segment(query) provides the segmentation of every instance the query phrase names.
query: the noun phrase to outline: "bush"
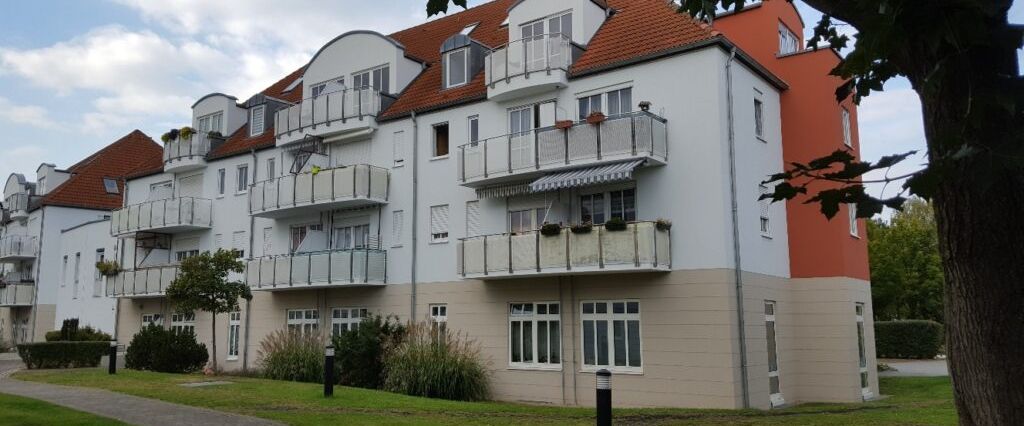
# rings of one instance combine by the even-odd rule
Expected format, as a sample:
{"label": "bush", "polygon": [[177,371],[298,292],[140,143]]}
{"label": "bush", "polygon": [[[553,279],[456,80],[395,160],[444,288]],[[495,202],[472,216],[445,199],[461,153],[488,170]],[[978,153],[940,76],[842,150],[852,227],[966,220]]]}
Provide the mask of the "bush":
{"label": "bush", "polygon": [[333,339],[333,344],[336,349],[336,362],[340,369],[339,382],[344,385],[374,389],[382,388],[385,379],[384,364],[386,351],[399,343],[404,336],[405,328],[396,318],[374,315],[362,320],[359,326],[356,330],[344,332]]}
{"label": "bush", "polygon": [[618,231],[623,231],[627,229],[627,223],[622,218],[618,217],[613,217],[608,220],[605,224],[605,230],[614,232]]}
{"label": "bush", "polygon": [[21,344],[17,346],[19,355],[29,369],[73,368],[92,367],[98,366],[103,355],[107,353],[109,346],[109,342],[42,342],[38,343]]}
{"label": "bush", "polygon": [[454,334],[445,329],[439,339],[429,323],[421,322],[410,325],[404,339],[387,356],[385,362],[386,376],[384,390],[410,395],[466,401],[485,400],[489,394],[489,381],[487,369],[482,361],[478,344],[461,334]]}
{"label": "bush", "polygon": [[318,335],[305,335],[284,330],[278,330],[266,337],[261,343],[260,355],[261,359],[261,369],[265,378],[276,380],[282,380],[303,382],[322,383],[324,364],[324,340]]}
{"label": "bush", "polygon": [[929,320],[898,320],[896,321],[883,321],[875,322],[875,330],[876,352],[878,358],[929,359],[935,358],[939,354],[944,341],[942,324]]}
{"label": "bush", "polygon": [[86,326],[71,332],[70,339],[66,340],[63,337],[64,331],[60,330],[52,331],[46,333],[45,336],[46,341],[50,342],[61,341],[79,341],[83,342],[96,341],[110,342],[113,338],[108,334],[90,326]]}
{"label": "bush", "polygon": [[206,346],[197,342],[193,333],[189,332],[180,333],[165,329],[156,325],[149,325],[133,336],[125,356],[126,367],[132,369],[171,373],[190,373],[198,370],[206,364],[209,356]]}

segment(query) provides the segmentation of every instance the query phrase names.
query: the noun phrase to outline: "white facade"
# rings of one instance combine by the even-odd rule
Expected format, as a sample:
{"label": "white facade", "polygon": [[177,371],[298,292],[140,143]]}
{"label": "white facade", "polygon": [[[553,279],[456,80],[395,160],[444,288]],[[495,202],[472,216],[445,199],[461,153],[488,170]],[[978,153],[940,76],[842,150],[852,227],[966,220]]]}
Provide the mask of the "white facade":
{"label": "white facade", "polygon": [[80,326],[88,325],[107,333],[112,333],[115,326],[115,300],[105,296],[105,282],[107,278],[102,275],[96,267],[96,262],[116,260],[116,241],[109,233],[110,217],[87,222],[61,231],[59,250],[60,262],[57,270],[60,275],[56,304],[55,325],[59,325],[66,319],[78,319]]}

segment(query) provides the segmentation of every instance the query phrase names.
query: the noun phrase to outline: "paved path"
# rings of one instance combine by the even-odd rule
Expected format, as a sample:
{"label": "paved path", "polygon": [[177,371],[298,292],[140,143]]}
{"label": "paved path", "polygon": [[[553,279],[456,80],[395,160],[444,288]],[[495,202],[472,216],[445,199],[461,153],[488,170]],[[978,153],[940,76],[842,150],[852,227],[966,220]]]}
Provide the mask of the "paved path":
{"label": "paved path", "polygon": [[880,372],[878,376],[885,377],[926,377],[949,376],[946,359],[924,360],[879,359],[878,362],[887,364],[897,370],[891,371]]}
{"label": "paved path", "polygon": [[279,423],[266,420],[166,402],[95,389],[54,385],[22,381],[9,378],[10,373],[22,368],[21,360],[16,357],[12,360],[2,356],[0,360],[0,393],[16,395],[41,400],[73,409],[119,420],[130,424],[160,426],[205,425],[230,426],[243,425],[278,425]]}

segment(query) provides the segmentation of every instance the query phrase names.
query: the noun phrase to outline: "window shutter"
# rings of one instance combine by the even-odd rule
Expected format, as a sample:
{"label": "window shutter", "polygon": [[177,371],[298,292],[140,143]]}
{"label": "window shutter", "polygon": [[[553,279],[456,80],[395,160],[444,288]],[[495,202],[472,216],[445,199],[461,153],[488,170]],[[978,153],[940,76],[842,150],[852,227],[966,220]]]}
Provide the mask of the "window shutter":
{"label": "window shutter", "polygon": [[392,235],[392,243],[395,247],[402,244],[402,235],[404,223],[404,212],[400,210],[393,212]]}
{"label": "window shutter", "polygon": [[[442,240],[447,238],[447,236],[440,236],[440,234],[447,234],[449,227],[449,205],[442,205],[440,206],[435,206],[431,207],[431,229],[432,239]],[[433,236],[439,236],[436,238]]]}
{"label": "window shutter", "polygon": [[479,200],[467,202],[466,209],[466,237],[471,237],[481,235],[480,213]]}
{"label": "window shutter", "polygon": [[223,235],[221,234],[216,234],[215,237],[214,246],[214,250],[224,249],[223,239]]}
{"label": "window shutter", "polygon": [[232,237],[232,248],[242,253],[246,253],[246,248],[248,244],[246,233],[245,231],[240,231],[234,233]]}
{"label": "window shutter", "polygon": [[404,145],[405,131],[399,131],[394,133],[393,138],[393,158],[395,165],[404,163]]}
{"label": "window shutter", "polygon": [[252,110],[251,126],[250,133],[251,136],[261,135],[264,131],[264,127],[265,105],[260,106],[256,107]]}

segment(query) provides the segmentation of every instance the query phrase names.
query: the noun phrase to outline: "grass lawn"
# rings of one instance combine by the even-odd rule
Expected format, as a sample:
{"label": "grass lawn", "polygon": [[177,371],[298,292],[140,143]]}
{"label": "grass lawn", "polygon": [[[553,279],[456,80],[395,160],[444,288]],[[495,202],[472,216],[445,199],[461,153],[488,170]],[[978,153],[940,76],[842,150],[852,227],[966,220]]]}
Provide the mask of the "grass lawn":
{"label": "grass lawn", "polygon": [[[217,379],[235,382],[229,385],[187,388],[178,384],[207,380],[197,375],[176,375],[122,370],[114,377],[99,369],[60,371],[26,371],[15,374],[17,379],[57,384],[99,388],[128,394],[276,420],[295,425],[323,424],[344,419],[344,424],[524,424],[593,424],[593,408],[542,406],[495,402],[467,403],[413,397],[363,389],[337,387],[333,399],[322,398],[322,385],[230,377]],[[618,409],[615,414],[617,424],[741,424],[832,425],[916,425],[957,424],[949,378],[882,378],[882,394],[892,395],[889,399],[861,404],[809,404],[778,410]]]}
{"label": "grass lawn", "polygon": [[69,426],[74,425],[120,425],[125,424],[118,421],[70,409],[33,399],[4,394],[0,394],[0,425],[52,425],[57,424]]}

